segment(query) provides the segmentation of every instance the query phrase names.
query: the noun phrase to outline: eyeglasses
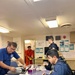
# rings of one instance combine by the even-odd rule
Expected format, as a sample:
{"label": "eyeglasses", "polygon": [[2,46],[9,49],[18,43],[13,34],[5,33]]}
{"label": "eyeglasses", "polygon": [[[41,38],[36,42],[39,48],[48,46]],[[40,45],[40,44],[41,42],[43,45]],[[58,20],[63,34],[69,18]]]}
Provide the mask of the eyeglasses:
{"label": "eyeglasses", "polygon": [[14,48],[10,47],[11,50],[16,50],[16,48]]}

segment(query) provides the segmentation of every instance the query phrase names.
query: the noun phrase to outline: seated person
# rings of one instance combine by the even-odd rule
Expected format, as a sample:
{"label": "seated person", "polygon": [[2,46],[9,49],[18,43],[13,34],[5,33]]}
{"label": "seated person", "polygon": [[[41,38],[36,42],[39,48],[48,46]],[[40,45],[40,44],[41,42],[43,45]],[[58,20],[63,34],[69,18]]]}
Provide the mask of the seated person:
{"label": "seated person", "polygon": [[[47,69],[45,70],[52,70],[53,69],[53,65],[47,60],[43,62],[43,66]],[[60,58],[63,62],[63,59],[65,61],[63,57],[61,56],[59,56],[59,60]]]}
{"label": "seated person", "polygon": [[[47,53],[47,57],[49,62],[54,65],[54,68],[50,74],[51,75],[72,75],[72,71],[68,65],[65,61],[60,59],[59,56],[59,55],[56,49],[52,50],[49,50]],[[45,75],[47,74],[42,74]]]}

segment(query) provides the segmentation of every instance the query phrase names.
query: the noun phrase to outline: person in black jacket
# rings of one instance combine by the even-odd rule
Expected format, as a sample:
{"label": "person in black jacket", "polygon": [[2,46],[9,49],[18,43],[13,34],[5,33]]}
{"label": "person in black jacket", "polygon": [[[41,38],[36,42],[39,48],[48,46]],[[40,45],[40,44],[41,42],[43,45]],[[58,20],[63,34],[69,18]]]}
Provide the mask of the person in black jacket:
{"label": "person in black jacket", "polygon": [[59,48],[55,42],[54,44],[54,40],[53,36],[49,36],[48,39],[48,41],[50,45],[49,46],[49,50],[54,49],[59,50]]}

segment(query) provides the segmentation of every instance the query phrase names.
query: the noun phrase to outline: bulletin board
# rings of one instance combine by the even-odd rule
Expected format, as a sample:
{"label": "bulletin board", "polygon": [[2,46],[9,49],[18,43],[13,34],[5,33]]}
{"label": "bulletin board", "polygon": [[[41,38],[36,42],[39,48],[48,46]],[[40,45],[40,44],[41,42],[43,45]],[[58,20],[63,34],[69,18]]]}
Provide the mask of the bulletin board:
{"label": "bulletin board", "polygon": [[41,57],[45,56],[44,55],[44,50],[45,44],[45,40],[37,40],[36,43],[35,55],[35,59]]}

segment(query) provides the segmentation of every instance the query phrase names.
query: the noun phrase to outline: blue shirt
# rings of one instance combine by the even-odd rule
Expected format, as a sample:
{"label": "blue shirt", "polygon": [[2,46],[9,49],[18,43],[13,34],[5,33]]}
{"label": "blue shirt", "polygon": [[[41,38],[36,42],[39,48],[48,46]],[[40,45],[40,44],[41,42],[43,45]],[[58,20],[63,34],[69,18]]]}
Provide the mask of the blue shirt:
{"label": "blue shirt", "polygon": [[58,60],[58,61],[55,65],[53,71],[50,75],[72,75],[72,72],[70,68],[66,62],[62,60]]}
{"label": "blue shirt", "polygon": [[[4,49],[0,49],[0,61],[1,61],[5,64],[9,66],[10,66],[11,58],[14,57],[17,59],[21,57],[14,51],[13,53],[9,54],[8,55],[7,48],[2,48]],[[5,75],[8,71],[8,69],[3,69],[5,68],[0,67],[0,75]]]}

